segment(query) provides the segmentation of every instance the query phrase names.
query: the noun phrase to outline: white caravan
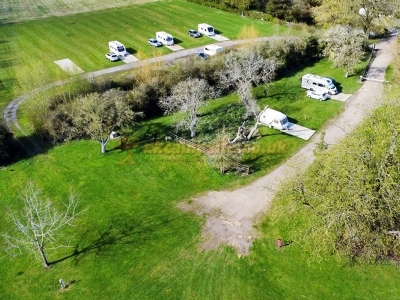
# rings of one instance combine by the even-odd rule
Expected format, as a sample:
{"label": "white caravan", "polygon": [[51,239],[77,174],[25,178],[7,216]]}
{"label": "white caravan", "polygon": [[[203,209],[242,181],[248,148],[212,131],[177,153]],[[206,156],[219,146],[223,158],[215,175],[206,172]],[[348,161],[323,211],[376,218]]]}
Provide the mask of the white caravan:
{"label": "white caravan", "polygon": [[207,36],[214,36],[215,34],[214,29],[211,25],[204,23],[200,24],[198,24],[198,31],[203,34]]}
{"label": "white caravan", "polygon": [[167,46],[172,46],[174,45],[174,41],[173,36],[163,31],[159,32],[156,32],[156,39],[164,45]]}
{"label": "white caravan", "polygon": [[217,45],[211,44],[212,45],[208,45],[204,46],[204,50],[203,52],[208,55],[212,56],[222,52],[223,51],[223,47]]}
{"label": "white caravan", "polygon": [[331,95],[333,94],[337,94],[338,92],[336,86],[333,84],[331,79],[311,74],[307,74],[303,76],[302,75],[301,83],[301,87],[309,90],[322,92],[323,93],[327,93]]}
{"label": "white caravan", "polygon": [[267,126],[271,128],[282,130],[287,129],[289,125],[289,122],[286,115],[281,112],[266,107],[259,115],[259,122],[262,124]]}
{"label": "white caravan", "polygon": [[119,56],[124,56],[128,54],[128,52],[126,50],[125,46],[121,43],[117,41],[111,41],[108,43],[110,52],[111,52]]}

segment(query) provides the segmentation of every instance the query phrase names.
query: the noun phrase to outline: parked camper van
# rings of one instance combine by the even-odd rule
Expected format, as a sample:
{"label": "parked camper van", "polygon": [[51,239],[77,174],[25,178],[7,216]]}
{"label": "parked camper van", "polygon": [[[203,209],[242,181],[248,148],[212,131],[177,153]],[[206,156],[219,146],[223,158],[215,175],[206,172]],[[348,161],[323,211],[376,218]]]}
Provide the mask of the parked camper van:
{"label": "parked camper van", "polygon": [[212,45],[208,45],[204,46],[204,50],[203,52],[208,55],[215,55],[222,52],[223,51],[223,47],[217,45],[211,44]]}
{"label": "parked camper van", "polygon": [[269,108],[265,108],[260,114],[259,117],[259,121],[260,123],[270,127],[271,128],[279,129],[280,130],[287,129],[289,125],[289,123],[286,115],[278,111]]}
{"label": "parked camper van", "polygon": [[202,24],[198,24],[198,31],[203,34],[207,36],[214,36],[215,34],[214,29],[211,25],[203,23]]}
{"label": "parked camper van", "polygon": [[301,87],[309,90],[322,92],[323,93],[327,93],[331,95],[333,94],[337,94],[338,92],[336,87],[329,78],[325,77],[323,77],[311,74],[307,74],[302,77],[301,82]]}
{"label": "parked camper van", "polygon": [[117,41],[111,41],[108,43],[110,52],[111,52],[119,56],[124,56],[128,54],[124,45],[121,43]]}
{"label": "parked camper van", "polygon": [[156,32],[156,39],[164,45],[167,46],[172,46],[174,45],[174,41],[173,36],[163,31],[159,32]]}

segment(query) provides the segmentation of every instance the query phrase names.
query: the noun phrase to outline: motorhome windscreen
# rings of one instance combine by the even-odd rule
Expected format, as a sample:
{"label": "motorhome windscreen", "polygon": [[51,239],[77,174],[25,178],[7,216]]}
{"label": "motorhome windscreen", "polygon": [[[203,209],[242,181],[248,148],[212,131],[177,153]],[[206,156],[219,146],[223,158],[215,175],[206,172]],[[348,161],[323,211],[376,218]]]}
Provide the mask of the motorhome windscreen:
{"label": "motorhome windscreen", "polygon": [[287,118],[285,118],[280,121],[282,125],[286,124],[288,122]]}
{"label": "motorhome windscreen", "polygon": [[208,32],[213,32],[213,28],[211,27],[209,27],[207,28]]}
{"label": "motorhome windscreen", "polygon": [[328,85],[329,90],[330,89],[334,89],[335,87],[332,83]]}
{"label": "motorhome windscreen", "polygon": [[119,52],[124,52],[125,50],[123,46],[117,46],[118,53]]}
{"label": "motorhome windscreen", "polygon": [[166,39],[166,41],[172,41],[172,38],[168,36]]}

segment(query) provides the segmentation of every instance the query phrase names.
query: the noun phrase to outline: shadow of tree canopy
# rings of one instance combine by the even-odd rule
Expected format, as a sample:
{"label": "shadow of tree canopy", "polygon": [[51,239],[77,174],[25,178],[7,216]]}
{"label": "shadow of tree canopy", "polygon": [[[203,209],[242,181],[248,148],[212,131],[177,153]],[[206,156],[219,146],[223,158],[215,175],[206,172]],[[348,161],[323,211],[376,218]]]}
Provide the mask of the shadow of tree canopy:
{"label": "shadow of tree canopy", "polygon": [[[84,258],[90,255],[103,256],[113,256],[116,247],[121,246],[138,246],[147,242],[156,240],[169,234],[175,235],[176,231],[173,226],[179,222],[179,218],[172,218],[166,214],[152,219],[149,215],[143,216],[133,216],[129,217],[125,216],[112,220],[106,228],[98,229],[96,233],[93,229],[88,229],[82,233],[79,240],[73,248],[72,252],[61,258],[50,262],[49,265],[54,265],[68,259],[73,258],[77,264]],[[168,230],[160,230],[167,228],[168,226]]]}

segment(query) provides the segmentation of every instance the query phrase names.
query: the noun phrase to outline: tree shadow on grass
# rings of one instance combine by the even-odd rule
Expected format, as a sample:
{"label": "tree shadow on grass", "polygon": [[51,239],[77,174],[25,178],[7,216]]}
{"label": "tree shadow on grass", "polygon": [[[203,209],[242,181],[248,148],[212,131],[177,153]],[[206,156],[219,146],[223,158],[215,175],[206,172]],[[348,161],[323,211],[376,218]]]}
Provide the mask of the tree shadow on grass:
{"label": "tree shadow on grass", "polygon": [[133,216],[124,216],[121,218],[112,220],[106,228],[100,229],[94,234],[94,230],[89,229],[81,234],[80,239],[74,247],[71,253],[57,260],[50,262],[50,266],[72,258],[74,259],[76,264],[89,255],[104,256],[113,256],[115,251],[115,247],[128,246],[137,246],[163,238],[169,233],[172,235],[176,234],[176,230],[165,230],[165,228],[171,227],[178,218],[172,218],[167,215],[152,218],[147,215],[140,216],[137,215]]}

